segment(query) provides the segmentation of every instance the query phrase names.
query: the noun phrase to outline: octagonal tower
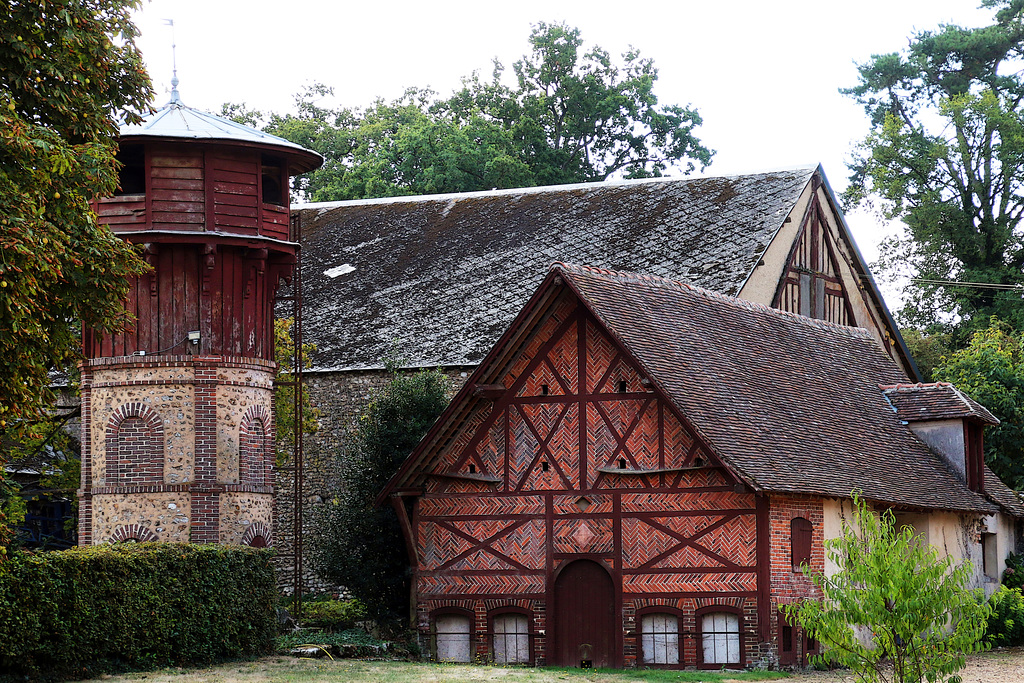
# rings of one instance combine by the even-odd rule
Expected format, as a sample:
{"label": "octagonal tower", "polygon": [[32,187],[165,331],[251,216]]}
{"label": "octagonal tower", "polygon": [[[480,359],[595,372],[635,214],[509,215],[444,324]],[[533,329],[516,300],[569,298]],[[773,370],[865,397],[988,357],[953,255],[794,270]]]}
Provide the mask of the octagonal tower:
{"label": "octagonal tower", "polygon": [[208,543],[272,544],[274,433],[272,385],[275,376],[273,306],[279,283],[292,275],[299,246],[290,234],[288,177],[317,168],[323,161],[317,154],[285,140],[185,106],[174,89],[170,102],[135,126],[123,126],[120,132],[120,188],[117,195],[94,203],[100,221],[128,242],[139,244],[153,271],[133,280],[126,306],[135,323],[118,334],[83,333],[86,359],[82,365],[82,475],[80,497],[79,544],[86,545],[129,539]]}

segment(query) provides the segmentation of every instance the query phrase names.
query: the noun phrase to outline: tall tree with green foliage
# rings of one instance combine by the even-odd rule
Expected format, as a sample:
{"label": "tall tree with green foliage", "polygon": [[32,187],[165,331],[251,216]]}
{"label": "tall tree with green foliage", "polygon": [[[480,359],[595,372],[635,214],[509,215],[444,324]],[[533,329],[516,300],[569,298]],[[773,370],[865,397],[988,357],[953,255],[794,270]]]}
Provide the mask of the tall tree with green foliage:
{"label": "tall tree with green foliage", "polygon": [[[1024,103],[1024,75],[1014,63],[1024,57],[1024,2],[1020,0],[984,0],[982,6],[994,10],[994,24],[975,29],[946,24],[937,30],[916,32],[903,52],[877,55],[859,66],[860,84],[841,91],[863,104],[873,127],[859,146],[851,167],[851,184],[844,196],[849,205],[874,204],[887,218],[903,220],[904,232],[883,243],[881,268],[921,279],[1008,285],[1024,285]],[[905,291],[906,302],[898,315],[908,327],[955,330],[961,345],[994,314],[1024,330],[1024,311],[1019,292],[912,282]]]}
{"label": "tall tree with green foliage", "polygon": [[855,492],[852,520],[842,519],[841,536],[825,542],[827,553],[840,570],[830,577],[803,567],[822,594],[822,600],[809,600],[784,606],[785,612],[825,646],[816,661],[847,668],[863,683],[921,683],[925,681],[960,681],[958,673],[966,664],[966,654],[985,649],[982,641],[990,609],[980,592],[966,589],[972,572],[970,563],[955,564],[950,556],[940,557],[935,548],[915,537],[913,527],[898,527],[891,509],[876,515]]}
{"label": "tall tree with green foliage", "polygon": [[41,417],[52,400],[49,371],[65,368],[78,357],[79,342],[76,327],[81,323],[100,330],[111,330],[125,323],[123,309],[128,277],[144,272],[145,266],[130,246],[99,225],[87,202],[94,197],[113,194],[118,181],[115,159],[118,116],[136,122],[151,97],[151,85],[134,42],[137,33],[129,14],[139,3],[134,0],[0,0],[0,187],[0,358],[0,441],[14,422]]}
{"label": "tall tree with green foliage", "polygon": [[384,627],[401,627],[409,610],[409,561],[397,515],[391,506],[375,507],[375,499],[446,406],[448,379],[439,371],[421,371],[411,375],[398,372],[395,362],[389,362],[390,382],[374,394],[359,424],[353,449],[338,460],[338,488],[332,499],[315,510],[311,547],[312,564],[321,577],[344,586],[367,607],[368,615]]}
{"label": "tall tree with green foliage", "polygon": [[623,55],[621,67],[599,46],[584,51],[579,29],[540,23],[530,35],[531,52],[513,64],[514,87],[503,82],[504,67],[496,61],[490,82],[475,74],[465,79],[463,87],[445,100],[429,89],[410,88],[392,103],[381,99],[365,109],[331,108],[319,104],[333,93],[326,85],[315,85],[296,96],[296,114],[264,114],[236,104],[225,104],[222,113],[250,125],[261,125],[269,132],[319,152],[326,159],[323,167],[299,179],[299,188],[311,202],[374,197],[468,191],[604,180],[615,174],[631,177],[657,176],[673,169],[686,173],[709,164],[714,153],[702,145],[694,133],[702,118],[693,107],[660,106],[654,90],[658,70],[634,48]]}
{"label": "tall tree with green foliage", "polygon": [[1021,456],[1024,451],[1024,337],[1004,323],[992,318],[988,327],[974,333],[968,345],[959,350],[944,356],[933,372],[934,380],[949,382],[983,405],[1001,421],[999,425],[985,429],[985,460],[989,467],[1008,485],[1019,490],[1024,488],[1024,460]]}

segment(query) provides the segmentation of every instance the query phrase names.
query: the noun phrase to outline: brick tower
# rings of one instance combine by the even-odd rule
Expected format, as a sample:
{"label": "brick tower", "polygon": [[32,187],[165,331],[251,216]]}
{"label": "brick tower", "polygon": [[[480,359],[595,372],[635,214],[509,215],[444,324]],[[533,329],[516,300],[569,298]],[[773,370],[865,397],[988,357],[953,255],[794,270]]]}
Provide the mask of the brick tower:
{"label": "brick tower", "polygon": [[298,247],[290,234],[288,177],[319,167],[321,157],[291,142],[182,105],[175,88],[169,103],[135,126],[121,127],[119,156],[122,166],[119,194],[95,202],[99,219],[124,240],[138,244],[153,271],[134,280],[125,306],[136,322],[123,333],[107,335],[85,330],[81,384],[83,425],[79,541],[82,546],[129,539],[206,543],[272,545],[274,435],[272,384],[275,375],[273,305],[279,283],[292,275]]}

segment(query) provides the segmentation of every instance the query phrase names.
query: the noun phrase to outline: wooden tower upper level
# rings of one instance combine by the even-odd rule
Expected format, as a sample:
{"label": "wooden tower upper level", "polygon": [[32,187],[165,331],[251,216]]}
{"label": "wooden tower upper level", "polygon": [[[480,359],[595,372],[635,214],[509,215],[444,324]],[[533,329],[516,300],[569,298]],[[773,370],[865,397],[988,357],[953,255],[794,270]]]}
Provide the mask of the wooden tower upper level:
{"label": "wooden tower upper level", "polygon": [[289,207],[289,177],[317,168],[323,162],[319,155],[286,140],[183,105],[174,90],[171,101],[138,124],[120,130],[120,186],[116,196],[98,199],[94,204],[99,220],[121,238],[140,245],[154,271],[135,280],[127,304],[128,313],[138,322],[130,329],[110,336],[86,332],[85,350],[87,357],[112,357],[162,353],[185,353],[183,342],[189,332],[199,332],[200,343],[188,349],[195,354],[272,359],[272,300],[280,280],[291,276],[298,246],[290,234]]}
{"label": "wooden tower upper level", "polygon": [[256,236],[285,241],[289,239],[289,177],[317,168],[323,161],[318,155],[292,142],[183,105],[175,91],[170,102],[136,126],[123,126],[120,132],[120,188],[116,196],[99,200],[96,207],[101,222],[126,238],[140,231],[164,233],[215,232],[223,235]]}

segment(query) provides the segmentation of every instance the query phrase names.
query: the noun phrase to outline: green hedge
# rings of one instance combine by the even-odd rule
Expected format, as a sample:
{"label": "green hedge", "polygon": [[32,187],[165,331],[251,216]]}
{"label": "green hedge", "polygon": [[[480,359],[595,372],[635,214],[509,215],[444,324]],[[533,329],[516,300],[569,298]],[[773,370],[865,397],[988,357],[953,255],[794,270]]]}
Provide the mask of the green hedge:
{"label": "green hedge", "polygon": [[144,543],[17,555],[0,566],[0,679],[89,677],[103,672],[211,662],[218,660],[271,652],[276,628],[276,591],[273,571],[269,562],[272,551],[233,546]]}

